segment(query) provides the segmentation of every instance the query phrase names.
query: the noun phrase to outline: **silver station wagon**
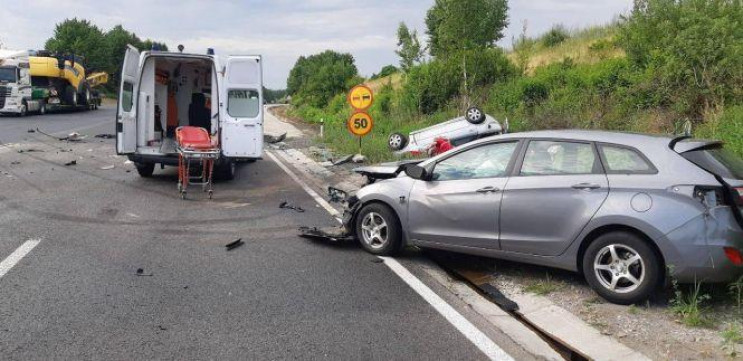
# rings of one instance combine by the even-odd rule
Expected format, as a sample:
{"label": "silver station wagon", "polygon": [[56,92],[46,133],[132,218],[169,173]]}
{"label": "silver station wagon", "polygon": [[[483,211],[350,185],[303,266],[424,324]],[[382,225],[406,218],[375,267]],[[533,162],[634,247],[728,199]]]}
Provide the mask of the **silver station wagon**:
{"label": "silver station wagon", "polygon": [[718,141],[594,131],[542,131],[503,135],[479,140],[417,164],[399,164],[375,167],[366,175],[384,178],[361,189],[349,201],[350,211],[345,224],[367,251],[380,255],[394,254],[406,244],[537,264],[580,272],[596,292],[611,302],[629,304],[645,300],[669,276],[681,282],[726,282],[743,274],[743,162]]}

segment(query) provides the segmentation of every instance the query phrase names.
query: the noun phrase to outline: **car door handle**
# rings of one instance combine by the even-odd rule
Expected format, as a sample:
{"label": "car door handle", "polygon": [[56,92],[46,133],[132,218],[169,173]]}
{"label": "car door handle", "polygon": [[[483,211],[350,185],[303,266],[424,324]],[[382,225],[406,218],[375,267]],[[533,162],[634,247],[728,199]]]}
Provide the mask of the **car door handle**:
{"label": "car door handle", "polygon": [[500,191],[500,189],[495,187],[489,186],[477,190],[476,192],[481,193],[496,193]]}
{"label": "car door handle", "polygon": [[602,187],[598,184],[590,183],[580,183],[572,186],[572,188],[580,190],[590,190],[599,189]]}

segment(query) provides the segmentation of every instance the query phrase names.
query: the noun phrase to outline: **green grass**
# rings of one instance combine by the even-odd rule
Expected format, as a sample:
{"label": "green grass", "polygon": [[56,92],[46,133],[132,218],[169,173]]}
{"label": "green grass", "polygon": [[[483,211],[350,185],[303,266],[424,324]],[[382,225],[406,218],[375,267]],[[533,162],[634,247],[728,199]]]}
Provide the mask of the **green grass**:
{"label": "green grass", "polygon": [[525,291],[531,293],[542,296],[550,294],[559,290],[564,287],[564,284],[561,282],[553,280],[549,274],[546,274],[545,279],[536,280],[536,281],[529,282],[525,288]]}
{"label": "green grass", "polygon": [[701,292],[702,283],[696,283],[684,292],[674,281],[675,296],[671,301],[670,311],[679,317],[681,322],[685,325],[690,327],[709,328],[713,327],[713,323],[707,312],[707,308],[704,304],[710,300],[710,296]]}

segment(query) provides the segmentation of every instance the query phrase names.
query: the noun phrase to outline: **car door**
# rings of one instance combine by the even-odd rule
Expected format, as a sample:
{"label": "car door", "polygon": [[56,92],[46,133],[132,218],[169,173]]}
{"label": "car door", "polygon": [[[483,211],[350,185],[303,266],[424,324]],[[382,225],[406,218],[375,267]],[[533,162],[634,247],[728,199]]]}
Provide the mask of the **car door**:
{"label": "car door", "polygon": [[135,91],[138,91],[139,77],[140,54],[138,50],[132,46],[128,44],[125,54],[124,61],[122,67],[120,89],[117,109],[116,126],[117,135],[116,140],[116,146],[117,154],[128,154],[136,152],[137,136],[137,111]]}
{"label": "car door", "polygon": [[509,171],[513,166],[519,142],[514,140],[480,145],[456,153],[440,161],[433,167],[431,180],[417,180],[411,190],[409,200],[409,237],[413,240],[460,246],[498,249],[498,216],[502,191],[506,185]]}
{"label": "car door", "polygon": [[560,254],[572,243],[598,210],[607,197],[609,192],[608,181],[593,143],[561,140],[532,140],[525,144],[522,159],[517,166],[518,170],[506,185],[503,196],[500,217],[500,242],[503,250],[521,253],[544,256],[555,256]]}
{"label": "car door", "polygon": [[262,157],[263,140],[262,71],[262,60],[260,56],[231,56],[227,58],[220,99],[222,153],[226,156],[236,158],[258,158]]}

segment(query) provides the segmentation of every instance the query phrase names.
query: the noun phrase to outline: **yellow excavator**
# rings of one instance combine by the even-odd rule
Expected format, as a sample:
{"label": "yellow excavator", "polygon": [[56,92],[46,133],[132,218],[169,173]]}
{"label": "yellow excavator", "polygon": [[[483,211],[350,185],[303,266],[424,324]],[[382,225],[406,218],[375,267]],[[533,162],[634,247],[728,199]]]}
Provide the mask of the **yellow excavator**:
{"label": "yellow excavator", "polygon": [[38,52],[33,55],[18,55],[11,58],[0,59],[0,113],[12,113],[23,116],[30,112],[44,114],[48,111],[59,109],[97,109],[101,102],[101,98],[96,88],[108,82],[109,76],[106,72],[97,72],[87,75],[81,59],[73,56],[54,56],[45,52]]}

